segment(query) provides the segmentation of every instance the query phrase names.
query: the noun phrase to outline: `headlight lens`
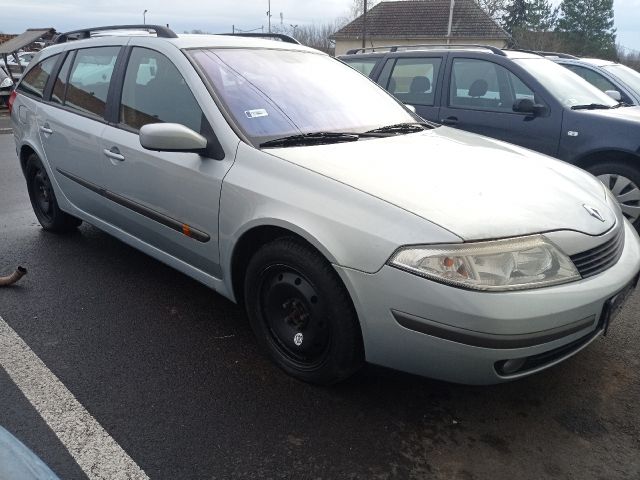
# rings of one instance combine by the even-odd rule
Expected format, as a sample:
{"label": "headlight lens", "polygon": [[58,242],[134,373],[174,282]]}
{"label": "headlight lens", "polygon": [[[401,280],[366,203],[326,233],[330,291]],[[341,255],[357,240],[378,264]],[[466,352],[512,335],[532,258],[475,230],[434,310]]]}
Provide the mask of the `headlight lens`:
{"label": "headlight lens", "polygon": [[552,243],[542,235],[537,235],[510,239],[454,245],[446,245],[403,247],[390,258],[389,265],[453,286],[486,291],[505,291],[535,288],[559,284],[577,280],[581,278],[572,261]]}

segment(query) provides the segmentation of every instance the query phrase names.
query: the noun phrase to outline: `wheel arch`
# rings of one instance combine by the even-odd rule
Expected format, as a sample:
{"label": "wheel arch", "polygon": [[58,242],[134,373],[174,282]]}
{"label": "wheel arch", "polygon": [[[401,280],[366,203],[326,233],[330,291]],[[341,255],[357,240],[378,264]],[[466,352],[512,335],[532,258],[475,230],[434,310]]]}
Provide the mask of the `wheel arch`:
{"label": "wheel arch", "polygon": [[625,150],[613,149],[602,149],[600,150],[592,151],[582,155],[572,162],[577,166],[586,170],[591,167],[599,163],[608,162],[619,162],[627,164],[632,167],[640,169],[640,152],[634,152]]}
{"label": "wheel arch", "polygon": [[[235,242],[231,254],[229,263],[230,281],[229,286],[234,298],[238,304],[242,304],[244,300],[243,295],[243,288],[247,266],[253,254],[262,246],[278,238],[285,237],[292,237],[310,247],[330,263],[334,264],[336,261],[325,246],[320,243],[314,236],[294,225],[274,220],[273,221],[247,226]],[[341,281],[346,291],[351,295],[346,285]]]}
{"label": "wheel arch", "polygon": [[26,167],[27,161],[31,154],[35,154],[42,159],[42,157],[31,144],[24,144],[20,147],[19,154],[19,159],[21,168],[24,176],[26,173]]}

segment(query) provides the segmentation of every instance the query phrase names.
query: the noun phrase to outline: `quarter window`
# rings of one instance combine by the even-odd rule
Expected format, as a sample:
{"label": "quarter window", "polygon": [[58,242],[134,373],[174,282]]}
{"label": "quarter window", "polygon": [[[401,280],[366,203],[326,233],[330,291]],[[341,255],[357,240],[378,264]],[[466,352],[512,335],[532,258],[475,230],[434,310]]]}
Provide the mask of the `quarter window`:
{"label": "quarter window", "polygon": [[343,61],[353,68],[366,76],[370,76],[370,75],[378,61],[377,59],[356,59],[350,60],[348,59]]}
{"label": "quarter window", "polygon": [[147,124],[164,122],[181,124],[197,132],[202,131],[203,114],[197,102],[182,76],[173,63],[165,56],[155,51],[136,47],[132,51],[128,64],[123,89],[120,110],[120,122],[136,130]]}
{"label": "quarter window", "polygon": [[401,58],[396,61],[393,71],[385,88],[396,96],[403,103],[414,105],[433,106],[437,80],[441,62],[441,58]]}
{"label": "quarter window", "polygon": [[70,52],[67,57],[56,79],[52,93],[51,97],[51,101],[54,103],[63,104],[66,92],[68,80],[69,72],[74,55],[74,52]]}
{"label": "quarter window", "polygon": [[35,96],[39,98],[43,97],[45,87],[53,69],[60,55],[55,55],[44,60],[36,65],[25,74],[24,77],[17,88],[18,91]]}
{"label": "quarter window", "polygon": [[66,91],[65,105],[83,112],[103,117],[105,112],[108,93],[111,78],[120,47],[100,47],[77,50]]}

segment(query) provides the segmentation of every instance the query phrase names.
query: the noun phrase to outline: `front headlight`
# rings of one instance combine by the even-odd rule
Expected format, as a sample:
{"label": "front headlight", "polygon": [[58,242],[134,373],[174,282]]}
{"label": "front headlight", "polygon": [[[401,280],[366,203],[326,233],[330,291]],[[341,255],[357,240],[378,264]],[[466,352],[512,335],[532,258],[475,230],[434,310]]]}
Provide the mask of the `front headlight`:
{"label": "front headlight", "polygon": [[4,88],[11,87],[13,84],[12,80],[8,77],[7,76],[0,84],[0,88]]}
{"label": "front headlight", "polygon": [[492,291],[506,291],[536,288],[574,281],[581,278],[572,261],[552,243],[542,235],[537,235],[510,239],[453,245],[415,246],[401,248],[389,260],[390,265],[449,285],[477,290]]}

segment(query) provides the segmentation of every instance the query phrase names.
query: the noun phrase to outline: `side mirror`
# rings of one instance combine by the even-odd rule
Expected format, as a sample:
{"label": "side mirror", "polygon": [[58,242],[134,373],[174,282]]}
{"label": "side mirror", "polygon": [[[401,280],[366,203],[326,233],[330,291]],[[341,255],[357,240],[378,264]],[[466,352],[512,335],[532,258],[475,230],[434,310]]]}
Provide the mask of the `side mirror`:
{"label": "side mirror", "polygon": [[205,154],[208,144],[207,139],[198,133],[180,124],[170,123],[155,123],[145,125],[140,129],[139,138],[141,146],[146,149],[155,151],[174,152],[187,152]]}
{"label": "side mirror", "polygon": [[405,104],[405,107],[409,109],[413,114],[417,113],[415,106],[409,104]]}
{"label": "side mirror", "polygon": [[610,97],[616,101],[621,102],[622,100],[622,96],[620,92],[615,90],[608,90],[604,92]]}
{"label": "side mirror", "polygon": [[535,116],[540,116],[545,114],[547,110],[546,106],[539,104],[535,104],[533,100],[527,98],[516,100],[513,105],[513,111],[519,113],[524,113],[529,114]]}

